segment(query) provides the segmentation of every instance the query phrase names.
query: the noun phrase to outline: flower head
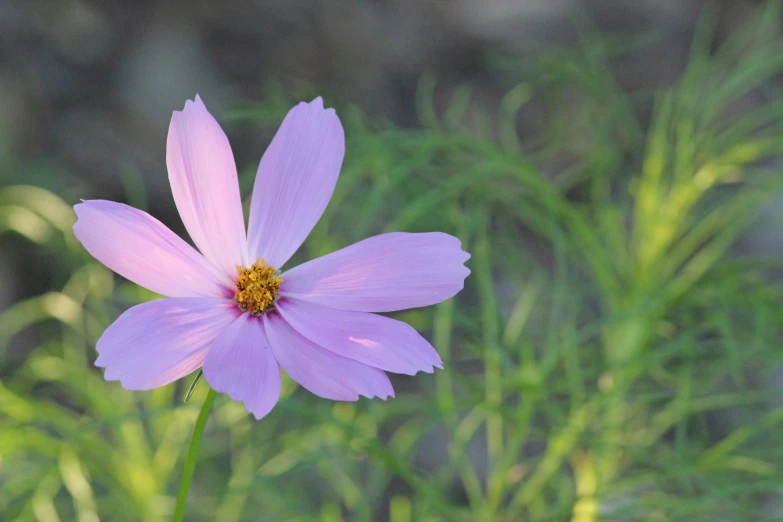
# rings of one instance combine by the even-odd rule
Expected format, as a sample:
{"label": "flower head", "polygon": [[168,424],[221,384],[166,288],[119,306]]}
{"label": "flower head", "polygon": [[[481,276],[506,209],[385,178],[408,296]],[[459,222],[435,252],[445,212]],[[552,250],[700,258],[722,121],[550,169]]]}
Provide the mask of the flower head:
{"label": "flower head", "polygon": [[174,201],[197,251],[149,214],[120,203],[92,199],[76,205],[75,235],[92,255],[116,273],[166,297],[132,307],[109,326],[97,343],[97,366],[105,367],[106,380],[119,380],[125,389],[142,390],[165,385],[202,367],[208,385],[240,401],[259,419],[269,412],[278,400],[281,383],[280,366],[297,382],[316,395],[335,400],[394,396],[385,371],[410,375],[443,366],[433,347],[408,324],[373,313],[431,305],[449,298],[461,290],[469,271],[463,264],[470,256],[461,250],[459,240],[443,233],[390,233],[376,236],[280,273],[280,269],[298,249],[321,216],[335,188],[344,153],[344,132],[334,109],[324,109],[321,98],[297,105],[289,112],[260,162],[252,196],[248,228],[246,233],[234,159],[227,138],[198,96],[172,117],[167,144],[167,164]]}

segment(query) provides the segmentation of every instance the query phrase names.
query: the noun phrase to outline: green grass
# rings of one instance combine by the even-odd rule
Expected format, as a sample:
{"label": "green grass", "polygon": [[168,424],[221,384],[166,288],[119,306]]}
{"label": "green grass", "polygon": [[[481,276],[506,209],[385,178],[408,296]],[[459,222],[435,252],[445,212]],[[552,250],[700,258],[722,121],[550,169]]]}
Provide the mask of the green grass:
{"label": "green grass", "polygon": [[[434,107],[437,78],[423,76],[417,99],[422,128],[400,130],[334,98],[348,137],[346,162],[333,201],[294,262],[324,254],[383,230],[444,231],[459,236],[472,256],[465,290],[454,299],[434,307],[393,314],[418,328],[440,351],[446,368],[433,376],[395,377],[396,400],[335,403],[315,398],[286,380],[280,404],[263,421],[255,422],[240,405],[220,394],[207,424],[185,519],[211,521],[574,521],[780,521],[783,486],[783,405],[766,383],[781,354],[783,288],[777,276],[783,260],[733,256],[732,247],[783,185],[778,159],[783,150],[783,101],[769,81],[783,72],[778,3],[770,3],[716,50],[709,13],[699,27],[687,68],[676,84],[648,93],[623,93],[611,75],[611,63],[640,43],[585,33],[581,47],[546,50],[535,56],[496,55],[492,62],[510,86],[499,107],[481,107],[467,85],[452,91],[448,107]],[[62,191],[51,163],[23,163],[0,150],[4,182],[0,192],[1,241],[51,265],[46,291],[0,311],[0,511],[3,520],[154,521],[171,518],[182,461],[206,388],[200,385],[187,405],[182,400],[192,379],[151,392],[135,393],[106,382],[92,365],[98,335],[124,308],[156,296],[116,277],[86,254],[72,235],[74,190]],[[314,88],[273,88],[263,103],[238,106],[221,120],[229,131],[241,125],[276,127],[293,101],[314,96]],[[547,116],[540,137],[522,141],[517,135],[518,110],[527,103],[541,103]],[[124,176],[130,200],[144,206],[144,188],[132,174]],[[20,332],[32,332],[37,346],[31,351],[7,350]],[[758,108],[739,112],[730,109],[750,92],[763,101]],[[251,164],[241,174],[242,193],[249,196],[255,169]]]}

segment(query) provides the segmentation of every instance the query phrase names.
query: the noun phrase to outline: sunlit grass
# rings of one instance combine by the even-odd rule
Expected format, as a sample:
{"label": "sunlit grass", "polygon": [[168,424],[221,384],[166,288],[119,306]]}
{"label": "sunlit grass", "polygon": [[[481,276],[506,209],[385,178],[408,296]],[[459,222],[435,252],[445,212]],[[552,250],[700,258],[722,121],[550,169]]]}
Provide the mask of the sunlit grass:
{"label": "sunlit grass", "polygon": [[[783,287],[773,276],[783,262],[731,256],[731,247],[783,184],[777,163],[783,144],[783,101],[767,83],[783,71],[777,4],[771,4],[713,53],[710,17],[706,17],[696,37],[688,67],[679,82],[648,97],[620,91],[610,73],[610,61],[629,47],[589,34],[580,48],[556,50],[535,57],[499,56],[495,63],[516,81],[498,107],[481,107],[466,86],[452,92],[448,107],[434,107],[437,78],[424,76],[417,100],[423,128],[403,130],[365,117],[356,107],[337,105],[348,138],[346,163],[331,204],[296,260],[321,255],[383,230],[443,231],[458,235],[472,256],[466,291],[435,308],[397,313],[434,342],[446,366],[434,376],[394,377],[396,400],[337,403],[316,399],[286,380],[280,404],[258,423],[238,404],[219,396],[208,425],[185,519],[231,521],[537,521],[780,520],[783,456],[779,442],[783,411],[763,382],[778,361],[783,320]],[[0,395],[0,512],[3,520],[160,521],[171,516],[182,456],[205,391],[201,386],[188,404],[181,403],[190,380],[151,392],[133,393],[105,381],[93,366],[97,336],[124,308],[155,296],[117,278],[83,252],[70,231],[76,194],[64,199],[56,186],[22,184],[19,162],[2,152],[4,188],[0,188],[0,233],[53,262],[52,288],[0,312]],[[238,107],[227,116],[234,125],[276,125],[294,100],[312,95],[305,87],[297,92],[271,89],[263,103]],[[517,110],[532,99],[545,99],[546,127],[534,145],[516,135]],[[753,91],[766,99],[760,107],[734,115],[727,109]],[[7,351],[18,334],[35,331],[33,351]],[[248,196],[255,166],[248,166],[239,182]],[[131,175],[135,203],[146,201]],[[639,122],[644,111],[652,111],[649,123]]]}

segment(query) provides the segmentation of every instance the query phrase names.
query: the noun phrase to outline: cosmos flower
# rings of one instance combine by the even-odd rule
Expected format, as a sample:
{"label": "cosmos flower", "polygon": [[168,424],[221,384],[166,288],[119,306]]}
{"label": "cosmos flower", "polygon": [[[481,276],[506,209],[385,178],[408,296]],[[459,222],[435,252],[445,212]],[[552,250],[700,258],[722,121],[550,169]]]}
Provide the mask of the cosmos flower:
{"label": "cosmos flower", "polygon": [[241,402],[258,420],[269,412],[280,397],[281,367],[300,385],[323,399],[355,401],[360,396],[385,398],[395,395],[385,371],[410,375],[443,367],[440,358],[431,345],[408,324],[374,313],[431,305],[449,298],[461,290],[469,271],[463,264],[470,256],[461,250],[459,239],[443,233],[389,233],[375,236],[283,272],[279,270],[299,248],[321,216],[332,195],[345,152],[344,132],[334,109],[324,109],[321,97],[291,109],[260,162],[253,190],[248,227],[246,231],[234,159],[227,138],[198,96],[172,117],[167,140],[167,168],[176,207],[198,252],[149,214],[126,205],[104,200],[88,200],[76,205],[75,235],[92,256],[123,277],[166,297],[132,307],[107,328],[97,343],[97,366],[104,367],[106,380],[118,380],[128,390],[146,390],[168,384],[202,367],[207,384]]}

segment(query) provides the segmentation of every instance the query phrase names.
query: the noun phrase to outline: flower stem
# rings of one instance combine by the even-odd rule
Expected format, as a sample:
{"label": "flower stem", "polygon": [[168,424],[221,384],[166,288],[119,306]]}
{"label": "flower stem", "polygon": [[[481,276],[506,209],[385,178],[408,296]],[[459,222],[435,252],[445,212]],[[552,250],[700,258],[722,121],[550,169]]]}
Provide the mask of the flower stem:
{"label": "flower stem", "polygon": [[197,455],[202,437],[209,413],[216,397],[216,392],[210,389],[205,400],[197,419],[184,465],[183,471],[176,502],[176,506],[172,521],[175,522],[183,522],[185,510],[189,490],[195,469]]}

